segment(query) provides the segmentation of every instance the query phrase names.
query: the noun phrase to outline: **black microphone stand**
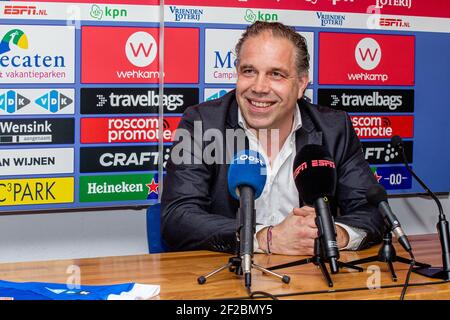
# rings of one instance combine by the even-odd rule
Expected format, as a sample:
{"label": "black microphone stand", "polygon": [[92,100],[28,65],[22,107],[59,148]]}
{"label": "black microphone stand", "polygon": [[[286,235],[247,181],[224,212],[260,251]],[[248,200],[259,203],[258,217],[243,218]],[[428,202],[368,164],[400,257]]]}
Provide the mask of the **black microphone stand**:
{"label": "black microphone stand", "polygon": [[[390,230],[386,227],[385,227],[383,239],[383,242],[378,252],[378,254],[373,256],[348,262],[348,264],[357,265],[372,262],[384,262],[388,265],[393,281],[397,281],[397,276],[394,269],[393,262],[399,262],[404,263],[410,265],[413,260],[397,256],[395,248],[392,243],[392,235]],[[415,262],[415,265],[422,267],[429,267],[429,265],[423,263]]]}
{"label": "black microphone stand", "polygon": [[[318,236],[320,237],[315,238],[314,245],[314,254],[312,257],[303,259],[296,261],[280,265],[274,266],[267,269],[274,270],[284,268],[312,263],[318,267],[321,271],[329,287],[333,287],[333,282],[331,278],[330,274],[327,269],[325,263],[329,262],[325,255],[323,241],[323,236]],[[362,273],[363,269],[362,268],[355,266],[340,261],[336,261],[338,266],[356,270]]]}
{"label": "black microphone stand", "polygon": [[[240,218],[245,219],[240,213],[240,209],[238,209],[237,216],[237,224],[236,239],[237,241],[235,251],[235,256],[229,258],[228,263],[203,276],[198,277],[197,282],[201,285],[206,283],[207,279],[223,270],[228,268],[230,272],[234,272],[236,275],[241,276],[243,275],[243,263],[242,258],[240,252],[240,232],[243,226],[243,222]],[[288,284],[290,281],[290,277],[286,275],[281,275],[277,273],[271,271],[257,264],[253,263],[253,255],[251,261],[251,267],[269,275],[279,278],[283,283]],[[247,274],[245,281],[246,287],[249,288],[251,284],[250,274]],[[253,225],[256,220],[254,219],[256,214],[255,210],[253,210]]]}
{"label": "black microphone stand", "polygon": [[450,280],[450,234],[449,223],[446,219],[442,206],[439,200],[436,196],[415,173],[410,167],[408,163],[402,141],[400,136],[397,142],[393,142],[401,151],[404,164],[409,172],[416,180],[427,192],[427,193],[437,204],[439,212],[439,220],[436,226],[439,236],[441,245],[443,266],[441,267],[436,267],[426,266],[413,269],[413,272],[427,277],[440,279],[448,281]]}

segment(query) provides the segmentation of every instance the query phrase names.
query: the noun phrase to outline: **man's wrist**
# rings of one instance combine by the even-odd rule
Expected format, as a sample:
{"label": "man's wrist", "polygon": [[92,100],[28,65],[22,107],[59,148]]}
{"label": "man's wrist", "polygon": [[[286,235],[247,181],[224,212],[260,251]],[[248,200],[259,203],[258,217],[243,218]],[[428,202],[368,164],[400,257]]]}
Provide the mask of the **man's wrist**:
{"label": "man's wrist", "polygon": [[336,225],[336,232],[337,234],[336,239],[338,246],[339,249],[345,248],[348,245],[349,241],[349,235],[347,231],[345,229],[338,225]]}

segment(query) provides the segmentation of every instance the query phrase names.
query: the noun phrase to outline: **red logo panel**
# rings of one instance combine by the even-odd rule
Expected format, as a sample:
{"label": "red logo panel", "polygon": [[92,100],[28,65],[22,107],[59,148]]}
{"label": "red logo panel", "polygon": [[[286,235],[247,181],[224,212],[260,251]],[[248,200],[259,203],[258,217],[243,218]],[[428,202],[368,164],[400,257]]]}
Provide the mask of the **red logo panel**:
{"label": "red logo panel", "polygon": [[[81,57],[82,67],[81,79],[83,83],[159,83],[160,74],[159,67],[159,28],[107,27],[87,26],[82,28],[82,53]],[[164,82],[169,83],[198,83],[199,30],[195,28],[165,28]]]}
{"label": "red logo panel", "polygon": [[319,84],[381,85],[414,85],[414,36],[362,34],[324,33],[320,33],[319,52]]}
{"label": "red logo panel", "polygon": [[399,135],[403,138],[413,138],[413,132],[414,116],[351,116],[351,121],[358,137],[361,139],[369,139],[390,138],[395,135]]}
{"label": "red logo panel", "polygon": [[[81,118],[81,143],[89,144],[90,143],[127,143],[154,142],[158,142],[158,117],[122,117],[118,118]],[[180,121],[182,117],[166,117],[164,120],[164,128],[163,132],[164,142],[171,142]]]}

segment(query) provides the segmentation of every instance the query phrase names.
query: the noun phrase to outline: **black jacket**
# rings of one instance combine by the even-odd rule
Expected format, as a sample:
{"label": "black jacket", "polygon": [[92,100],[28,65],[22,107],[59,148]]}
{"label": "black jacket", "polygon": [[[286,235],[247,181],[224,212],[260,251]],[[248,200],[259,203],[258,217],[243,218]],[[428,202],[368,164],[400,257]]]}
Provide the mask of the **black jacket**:
{"label": "black jacket", "polygon": [[[196,141],[192,139],[189,143],[194,151],[188,152],[184,151],[183,155],[192,161],[197,160],[197,164],[174,164],[170,158],[166,166],[167,173],[164,182],[164,189],[162,197],[162,232],[163,240],[170,250],[206,250],[234,252],[236,241],[236,223],[235,218],[239,203],[229,195],[227,182],[228,162],[224,164],[211,164],[207,161],[200,161],[199,156],[211,142],[207,141]],[[316,144],[325,146],[333,157],[336,164],[338,181],[332,209],[335,221],[367,231],[367,236],[361,244],[359,250],[381,242],[383,223],[379,212],[365,201],[365,193],[368,187],[377,182],[364,158],[360,142],[354,131],[349,118],[345,112],[311,104],[302,99],[297,101],[301,112],[302,126],[296,133],[296,150],[307,144]],[[194,121],[202,121],[202,133],[210,129],[217,129],[224,133],[226,129],[236,130],[245,135],[238,125],[238,107],[234,90],[221,98],[190,107],[185,112],[178,128],[186,129],[190,133],[194,133]],[[172,146],[172,151],[181,149],[179,144],[188,142],[181,139]],[[237,150],[229,150],[222,155],[224,159],[233,155]],[[247,145],[249,140],[245,139]]]}

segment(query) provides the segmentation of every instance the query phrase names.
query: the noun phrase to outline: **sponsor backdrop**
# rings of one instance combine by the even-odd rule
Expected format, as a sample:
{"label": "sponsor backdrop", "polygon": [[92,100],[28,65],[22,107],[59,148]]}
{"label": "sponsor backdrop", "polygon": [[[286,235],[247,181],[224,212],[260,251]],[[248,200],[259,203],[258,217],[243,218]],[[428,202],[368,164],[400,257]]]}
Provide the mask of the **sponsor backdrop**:
{"label": "sponsor backdrop", "polygon": [[[123,206],[146,206],[158,200],[158,161],[167,162],[174,133],[186,108],[200,102],[219,98],[233,89],[236,80],[234,47],[246,26],[258,20],[283,22],[293,26],[306,39],[310,54],[310,82],[304,97],[310,101],[348,112],[352,123],[362,142],[362,152],[371,166],[374,176],[392,194],[422,192],[402,165],[401,154],[389,143],[393,134],[404,137],[407,160],[434,191],[450,192],[450,130],[447,121],[450,117],[450,9],[444,0],[391,0],[200,0],[166,0],[162,18],[158,0],[99,0],[94,3],[87,0],[1,1],[0,6],[0,208],[3,212],[54,209]],[[158,115],[160,103],[164,111],[163,130],[163,154],[158,154]],[[164,71],[160,70],[160,21],[164,21]],[[163,98],[159,96],[159,81],[164,77]]]}

